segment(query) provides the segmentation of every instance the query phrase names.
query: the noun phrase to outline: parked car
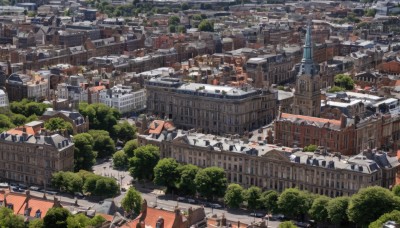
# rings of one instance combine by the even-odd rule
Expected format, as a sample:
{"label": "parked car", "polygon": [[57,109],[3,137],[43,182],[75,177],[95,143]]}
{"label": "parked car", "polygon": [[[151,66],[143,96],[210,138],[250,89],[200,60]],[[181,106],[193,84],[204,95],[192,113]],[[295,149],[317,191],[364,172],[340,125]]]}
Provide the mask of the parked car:
{"label": "parked car", "polygon": [[39,191],[41,188],[37,186],[32,186],[28,189],[35,191]]}
{"label": "parked car", "polygon": [[15,187],[11,189],[15,192],[22,192],[26,191],[18,187]]}
{"label": "parked car", "polygon": [[27,190],[28,188],[26,185],[22,184],[18,184],[19,188],[22,189]]}
{"label": "parked car", "polygon": [[307,228],[311,227],[311,224],[310,224],[306,222],[294,222],[296,226],[297,224],[298,227]]}
{"label": "parked car", "polygon": [[179,197],[178,196],[177,201],[184,202],[187,200],[185,197]]}
{"label": "parked car", "polygon": [[285,216],[281,214],[276,214],[269,217],[270,222],[271,221],[280,221],[285,219]]}
{"label": "parked car", "polygon": [[265,216],[265,214],[263,213],[250,213],[251,218],[252,217],[261,218]]}
{"label": "parked car", "polygon": [[188,199],[188,201],[187,199],[188,203],[192,204],[196,204],[199,202],[197,200],[193,199]]}
{"label": "parked car", "polygon": [[9,184],[4,182],[5,183],[0,183],[0,188],[8,188],[9,186]]}
{"label": "parked car", "polygon": [[215,209],[219,209],[223,207],[219,204],[215,203],[213,204],[211,204],[210,207]]}

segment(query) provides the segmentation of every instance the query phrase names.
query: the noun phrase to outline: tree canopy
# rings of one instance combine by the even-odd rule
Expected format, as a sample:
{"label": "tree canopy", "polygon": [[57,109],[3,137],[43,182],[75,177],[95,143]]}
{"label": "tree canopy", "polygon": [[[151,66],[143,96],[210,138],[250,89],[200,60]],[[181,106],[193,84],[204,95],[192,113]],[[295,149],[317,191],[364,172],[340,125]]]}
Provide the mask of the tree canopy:
{"label": "tree canopy", "polygon": [[337,197],[330,200],[327,206],[328,217],[330,221],[334,224],[340,224],[348,221],[347,210],[350,198],[348,197]]}
{"label": "tree canopy", "polygon": [[79,108],[79,112],[84,116],[88,116],[90,124],[90,129],[103,130],[110,131],[108,130],[113,129],[113,126],[117,124],[117,120],[121,117],[119,111],[106,105],[101,103],[91,104],[90,105],[86,103],[80,103]]}
{"label": "tree canopy", "polygon": [[198,28],[201,32],[202,31],[214,32],[214,23],[213,23],[208,20],[202,20],[198,26]]}
{"label": "tree canopy", "polygon": [[46,227],[51,227],[66,228],[68,227],[67,220],[68,217],[72,215],[70,213],[67,209],[59,207],[55,207],[49,209],[43,220],[45,228]]}
{"label": "tree canopy", "polygon": [[305,192],[303,192],[296,188],[288,188],[279,196],[278,203],[279,210],[285,215],[289,217],[293,217],[301,215],[307,213],[307,212],[311,206],[311,204],[309,196],[307,196]]}
{"label": "tree canopy", "polygon": [[309,211],[310,216],[314,219],[319,222],[326,222],[328,218],[328,213],[327,206],[330,200],[328,197],[324,196],[318,196],[314,201]]}
{"label": "tree canopy", "polygon": [[39,116],[40,116],[47,110],[45,109],[49,107],[49,105],[28,100],[29,99],[24,99],[20,101],[15,101],[11,102],[10,107],[10,109],[13,113],[25,115],[23,116],[27,117],[34,115]]}
{"label": "tree canopy", "polygon": [[51,118],[45,122],[44,127],[49,130],[52,131],[67,130],[69,134],[73,134],[73,127],[71,123],[64,120],[64,119],[57,117],[53,118]]}
{"label": "tree canopy", "polygon": [[203,169],[198,172],[195,178],[195,182],[197,187],[197,190],[200,194],[208,199],[212,199],[215,197],[220,197],[224,196],[227,186],[227,180],[225,176],[225,173],[223,169],[218,167],[209,167],[204,169]]}
{"label": "tree canopy", "polygon": [[303,151],[309,152],[313,152],[317,150],[315,149],[319,148],[315,145],[311,144],[309,145],[304,147]]}
{"label": "tree canopy", "polygon": [[175,26],[179,24],[180,22],[180,18],[178,16],[174,15],[170,17],[169,16],[168,23],[170,25],[175,25]]}
{"label": "tree canopy", "polygon": [[285,222],[280,223],[278,227],[279,228],[297,228],[297,227],[293,222],[289,221],[285,221]]}
{"label": "tree canopy", "polygon": [[279,196],[278,192],[277,192],[273,190],[268,190],[270,191],[266,191],[261,194],[260,202],[262,207],[266,209],[268,213],[276,213],[278,210],[278,204],[277,204]]}
{"label": "tree canopy", "polygon": [[354,89],[354,82],[350,75],[343,74],[339,74],[335,76],[334,80],[335,86],[337,86],[344,89],[345,90],[350,90]]}
{"label": "tree canopy", "polygon": [[136,138],[136,128],[127,121],[123,121],[114,125],[112,128],[112,135],[111,135],[114,139],[115,140],[120,140],[124,142],[124,143],[128,142],[128,141]]}
{"label": "tree canopy", "polygon": [[93,150],[97,152],[96,153],[98,158],[102,158],[110,156],[114,154],[115,150],[115,144],[111,137],[110,137],[108,132],[103,130],[89,130],[88,133],[92,136],[94,141],[93,146]]}
{"label": "tree canopy", "polygon": [[135,140],[129,140],[124,146],[123,150],[128,157],[129,158],[134,156],[134,150],[138,148],[139,146],[137,139],[133,139]]}
{"label": "tree canopy", "polygon": [[368,225],[370,226],[367,227],[372,228],[382,228],[385,222],[386,223],[388,221],[393,221],[397,223],[398,225],[400,222],[400,212],[399,210],[395,210],[388,213],[386,213],[381,216],[375,221]]}
{"label": "tree canopy", "polygon": [[122,170],[126,168],[128,164],[128,158],[126,154],[122,149],[121,151],[114,152],[112,159],[113,157],[113,166],[115,169]]}
{"label": "tree canopy", "polygon": [[227,190],[224,197],[224,201],[227,206],[231,208],[239,208],[242,203],[243,203],[244,197],[243,198],[244,191],[242,187],[238,184],[233,183],[228,185]]}
{"label": "tree canopy", "polygon": [[262,192],[260,188],[255,186],[251,186],[251,187],[247,189],[244,193],[245,199],[247,203],[247,208],[250,209],[259,209],[260,207],[260,200]]}
{"label": "tree canopy", "polygon": [[157,164],[160,157],[159,150],[159,148],[155,146],[151,145],[147,145],[139,147],[138,148],[134,150],[134,156],[130,158],[129,159],[129,169],[131,176],[138,179],[139,180],[152,180],[154,176],[154,168]]}
{"label": "tree canopy", "polygon": [[196,166],[191,164],[186,164],[188,165],[182,165],[178,167],[179,176],[180,176],[178,181],[177,184],[177,189],[178,187],[180,193],[185,194],[183,195],[194,196],[196,193],[196,187],[195,178],[200,168]]}
{"label": "tree canopy", "polygon": [[121,203],[122,208],[127,212],[130,213],[135,212],[133,213],[139,214],[141,209],[142,203],[142,198],[140,192],[139,192],[134,188],[132,187],[131,186],[122,200]]}
{"label": "tree canopy", "polygon": [[93,150],[93,146],[94,142],[93,138],[90,134],[86,133],[82,133],[74,136],[73,141],[75,145],[74,158],[74,167],[75,171],[78,171],[82,169],[87,170],[91,170],[93,165],[95,164],[95,160],[97,156],[96,152]]}
{"label": "tree canopy", "polygon": [[377,186],[369,187],[362,189],[356,194],[352,196],[349,203],[348,212],[349,220],[358,224],[363,225],[367,225],[372,222],[378,219],[382,214],[390,212],[399,207],[398,200],[396,200],[393,193],[387,189]]}
{"label": "tree canopy", "polygon": [[24,228],[25,226],[24,222],[23,217],[16,215],[14,215],[14,212],[10,209],[6,207],[2,206],[0,208],[0,227],[4,228],[8,227],[19,228]]}
{"label": "tree canopy", "polygon": [[167,192],[172,192],[170,191],[176,188],[176,183],[179,179],[179,173],[178,169],[179,165],[174,158],[165,158],[160,160],[159,160],[157,164],[154,168],[154,183],[158,185],[164,186],[167,188]]}

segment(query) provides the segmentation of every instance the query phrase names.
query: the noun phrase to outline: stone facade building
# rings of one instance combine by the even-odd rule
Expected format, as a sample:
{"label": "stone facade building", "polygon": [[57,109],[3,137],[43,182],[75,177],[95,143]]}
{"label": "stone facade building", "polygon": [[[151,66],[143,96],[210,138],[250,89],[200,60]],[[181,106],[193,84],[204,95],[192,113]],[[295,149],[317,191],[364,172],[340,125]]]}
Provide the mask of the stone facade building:
{"label": "stone facade building", "polygon": [[285,147],[278,147],[262,143],[252,142],[246,142],[234,137],[228,138],[183,131],[165,131],[159,134],[141,135],[138,138],[140,144],[153,144],[160,147],[161,157],[175,158],[179,163],[196,165],[203,168],[213,166],[224,168],[228,182],[240,184],[245,187],[258,186],[265,190],[283,191],[288,188],[297,187],[301,190],[307,190],[313,193],[330,196],[348,196],[357,192],[360,188],[377,185],[388,188],[394,185],[399,164],[397,158],[389,157],[386,153],[374,150],[370,150],[352,157],[347,157],[334,153],[327,153],[319,151],[312,153]]}
{"label": "stone facade building", "polygon": [[294,95],[294,101],[292,109],[293,114],[300,115],[320,117],[321,104],[320,78],[318,74],[319,69],[318,65],[314,64],[313,59],[313,55],[311,39],[311,27],[309,24],[307,31],[304,48],[303,49],[303,57],[299,66],[298,67],[298,74],[296,82],[296,87]]}
{"label": "stone facade building", "polygon": [[0,179],[7,181],[18,182],[30,185],[49,186],[51,181],[52,173],[59,171],[72,171],[74,164],[74,144],[68,139],[58,134],[47,135],[40,130],[43,126],[43,121],[35,121],[29,123],[24,126],[6,131],[0,134]]}
{"label": "stone facade building", "polygon": [[147,96],[147,107],[148,113],[172,120],[176,126],[185,129],[200,129],[205,132],[217,134],[239,134],[256,129],[269,123],[275,118],[277,109],[277,92],[250,88],[240,88],[224,86],[217,86],[205,84],[191,83],[185,84],[178,79],[170,78],[153,78],[146,82]]}

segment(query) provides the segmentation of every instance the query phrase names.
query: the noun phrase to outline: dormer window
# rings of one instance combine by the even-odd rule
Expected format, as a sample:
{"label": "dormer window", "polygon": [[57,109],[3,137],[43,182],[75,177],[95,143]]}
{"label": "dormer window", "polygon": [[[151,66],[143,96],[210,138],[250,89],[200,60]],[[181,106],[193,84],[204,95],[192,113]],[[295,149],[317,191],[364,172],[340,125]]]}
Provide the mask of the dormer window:
{"label": "dormer window", "polygon": [[41,217],[42,211],[41,213],[40,209],[38,209],[35,214],[35,218],[41,218]]}
{"label": "dormer window", "polygon": [[7,204],[7,208],[11,209],[12,211],[13,209],[13,205],[14,204],[11,203]]}

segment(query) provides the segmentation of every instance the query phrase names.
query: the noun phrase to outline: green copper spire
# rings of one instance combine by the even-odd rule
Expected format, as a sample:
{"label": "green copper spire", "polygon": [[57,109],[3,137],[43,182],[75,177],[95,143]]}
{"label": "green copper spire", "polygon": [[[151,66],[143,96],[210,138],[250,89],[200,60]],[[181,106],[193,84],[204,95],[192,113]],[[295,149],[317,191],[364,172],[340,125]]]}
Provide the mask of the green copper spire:
{"label": "green copper spire", "polygon": [[313,62],[312,61],[312,51],[311,34],[311,28],[310,24],[308,24],[307,29],[305,40],[304,48],[303,53],[303,57],[302,62],[309,61]]}
{"label": "green copper spire", "polygon": [[303,47],[303,59],[302,57],[300,68],[299,75],[303,75],[303,74],[311,76],[311,77],[317,74],[318,70],[313,61],[312,41],[311,34],[311,23],[308,23],[305,39],[305,43]]}

